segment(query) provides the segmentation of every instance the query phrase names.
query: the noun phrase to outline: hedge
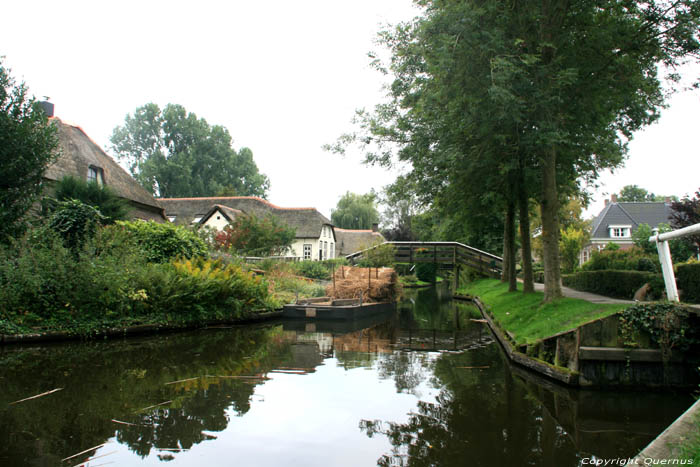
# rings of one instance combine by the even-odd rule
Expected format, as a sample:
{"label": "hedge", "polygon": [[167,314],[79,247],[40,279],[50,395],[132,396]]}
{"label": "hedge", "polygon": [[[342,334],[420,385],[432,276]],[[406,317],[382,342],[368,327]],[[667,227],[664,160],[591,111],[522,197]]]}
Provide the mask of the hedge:
{"label": "hedge", "polygon": [[684,302],[695,303],[700,303],[700,262],[689,262],[691,263],[678,264],[675,271],[677,287],[682,292],[681,297]]}
{"label": "hedge", "polygon": [[652,284],[652,294],[658,296],[661,292],[663,288],[663,279],[661,275],[649,272],[616,270],[600,270],[598,271],[583,271],[568,275],[562,275],[562,281],[564,285],[577,290],[593,293],[609,297],[623,299],[632,299],[636,291],[646,283]]}

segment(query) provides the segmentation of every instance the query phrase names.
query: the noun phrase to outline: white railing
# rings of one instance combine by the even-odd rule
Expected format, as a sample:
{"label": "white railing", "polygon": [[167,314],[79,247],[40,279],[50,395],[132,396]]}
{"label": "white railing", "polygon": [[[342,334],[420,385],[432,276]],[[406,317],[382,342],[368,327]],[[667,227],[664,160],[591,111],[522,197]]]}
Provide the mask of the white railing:
{"label": "white railing", "polygon": [[659,234],[658,232],[649,238],[649,242],[656,242],[658,252],[663,274],[668,300],[678,302],[679,298],[678,293],[668,241],[674,239],[689,235],[700,234],[700,224],[696,224],[691,226],[669,232]]}

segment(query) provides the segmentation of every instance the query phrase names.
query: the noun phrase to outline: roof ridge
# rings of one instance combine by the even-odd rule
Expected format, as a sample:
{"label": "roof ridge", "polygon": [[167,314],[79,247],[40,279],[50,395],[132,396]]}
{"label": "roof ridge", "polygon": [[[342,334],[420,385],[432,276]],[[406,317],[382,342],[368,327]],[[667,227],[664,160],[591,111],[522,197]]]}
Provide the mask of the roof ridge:
{"label": "roof ridge", "polygon": [[192,197],[170,198],[155,198],[159,201],[175,200],[180,201],[209,200],[240,200],[245,199],[254,200],[266,205],[274,209],[281,210],[318,210],[314,207],[295,207],[287,208],[278,206],[262,198],[254,196],[234,196],[230,197]]}
{"label": "roof ridge", "polygon": [[334,229],[343,231],[348,232],[360,232],[367,233],[365,232],[380,233],[373,230],[369,229],[346,229],[338,227],[334,227]]}

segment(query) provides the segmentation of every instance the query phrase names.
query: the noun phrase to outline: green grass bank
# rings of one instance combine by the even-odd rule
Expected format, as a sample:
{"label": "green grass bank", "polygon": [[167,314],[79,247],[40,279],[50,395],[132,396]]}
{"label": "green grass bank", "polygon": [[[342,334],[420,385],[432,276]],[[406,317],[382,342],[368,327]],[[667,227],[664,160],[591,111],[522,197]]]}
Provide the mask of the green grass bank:
{"label": "green grass bank", "polygon": [[518,283],[518,292],[508,292],[508,285],[496,279],[481,279],[469,283],[459,288],[456,293],[477,296],[486,305],[501,328],[509,333],[517,345],[524,344],[530,344],[561,332],[573,329],[582,324],[617,313],[630,305],[624,304],[595,304],[584,300],[568,298],[563,298],[550,303],[542,304],[543,294],[538,292],[527,294],[522,294],[522,285]]}

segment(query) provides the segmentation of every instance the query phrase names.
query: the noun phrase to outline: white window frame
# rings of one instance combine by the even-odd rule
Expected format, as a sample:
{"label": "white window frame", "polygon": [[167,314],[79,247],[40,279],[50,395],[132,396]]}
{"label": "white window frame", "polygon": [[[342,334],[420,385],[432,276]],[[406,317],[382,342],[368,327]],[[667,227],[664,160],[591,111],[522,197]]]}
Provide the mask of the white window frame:
{"label": "white window frame", "polygon": [[328,259],[332,259],[335,258],[335,243],[331,243],[330,246],[330,258]]}
{"label": "white window frame", "polygon": [[610,238],[631,238],[631,225],[608,225],[609,233]]}
{"label": "white window frame", "polygon": [[313,245],[311,244],[303,244],[303,260],[311,260],[312,258],[312,251]]}

